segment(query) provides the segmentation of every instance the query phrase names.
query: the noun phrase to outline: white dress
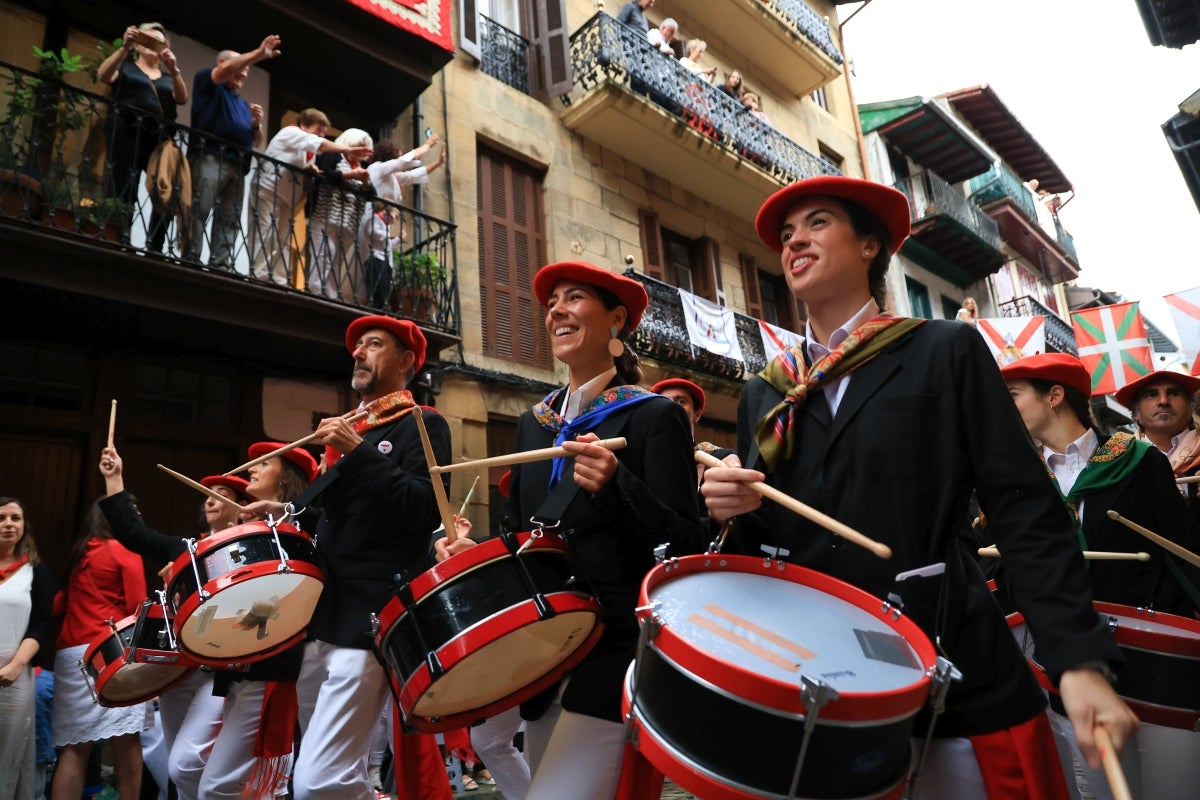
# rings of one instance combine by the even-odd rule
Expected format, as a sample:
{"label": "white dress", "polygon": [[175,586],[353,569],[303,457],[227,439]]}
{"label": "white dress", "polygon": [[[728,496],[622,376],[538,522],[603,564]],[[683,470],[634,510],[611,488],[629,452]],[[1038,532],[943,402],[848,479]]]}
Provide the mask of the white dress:
{"label": "white dress", "polygon": [[[0,798],[20,800],[34,799],[35,743],[35,708],[36,686],[32,665],[25,668],[21,675],[12,686],[0,689]],[[0,585],[0,666],[11,661],[24,637],[29,623],[32,605],[33,566],[27,563]]]}

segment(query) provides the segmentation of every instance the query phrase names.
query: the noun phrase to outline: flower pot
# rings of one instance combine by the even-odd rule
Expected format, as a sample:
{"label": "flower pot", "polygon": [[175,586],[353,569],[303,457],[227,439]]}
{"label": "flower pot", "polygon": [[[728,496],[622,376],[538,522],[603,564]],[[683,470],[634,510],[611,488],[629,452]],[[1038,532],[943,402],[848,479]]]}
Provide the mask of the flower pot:
{"label": "flower pot", "polygon": [[422,288],[406,287],[400,287],[393,291],[392,304],[402,316],[416,320],[431,320],[436,317],[437,303],[431,290]]}
{"label": "flower pot", "polygon": [[41,182],[23,173],[9,169],[0,169],[0,218],[9,219],[21,219],[32,221],[39,219],[44,201],[44,194]]}

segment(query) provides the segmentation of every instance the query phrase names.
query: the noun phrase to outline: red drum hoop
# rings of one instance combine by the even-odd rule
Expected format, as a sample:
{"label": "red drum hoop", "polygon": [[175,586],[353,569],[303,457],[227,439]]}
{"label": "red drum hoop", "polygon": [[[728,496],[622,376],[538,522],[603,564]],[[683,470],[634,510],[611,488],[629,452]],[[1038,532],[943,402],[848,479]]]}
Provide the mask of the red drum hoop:
{"label": "red drum hoop", "polygon": [[636,747],[656,768],[687,790],[707,800],[742,800],[789,797],[808,712],[802,698],[803,678],[816,679],[838,693],[819,710],[801,770],[797,796],[808,798],[892,798],[901,795],[910,762],[910,739],[917,714],[928,704],[937,657],[932,644],[915,623],[875,596],[819,572],[762,558],[707,554],[671,560],[653,569],[643,581],[639,613],[644,635],[638,657],[627,674],[622,707],[636,730]]}
{"label": "red drum hoop", "polygon": [[554,684],[585,657],[602,634],[602,609],[596,598],[573,587],[572,568],[566,544],[558,535],[522,533],[489,539],[422,573],[400,589],[381,611],[374,649],[384,664],[405,725],[421,732],[438,732],[468,725],[513,707]]}
{"label": "red drum hoop", "polygon": [[147,701],[180,682],[193,672],[197,665],[182,652],[168,649],[165,642],[170,621],[164,619],[162,606],[146,599],[138,614],[129,616],[112,625],[112,629],[96,637],[85,651],[83,663],[86,674],[92,681],[94,694],[99,704],[108,707],[128,706]]}
{"label": "red drum hoop", "polygon": [[230,528],[195,543],[195,555],[185,552],[172,563],[166,580],[168,597],[176,613],[174,627],[180,646],[197,663],[224,669],[236,669],[278,654],[302,640],[324,585],[324,575],[319,565],[311,536],[288,523],[277,524],[274,531],[266,522],[250,522]]}

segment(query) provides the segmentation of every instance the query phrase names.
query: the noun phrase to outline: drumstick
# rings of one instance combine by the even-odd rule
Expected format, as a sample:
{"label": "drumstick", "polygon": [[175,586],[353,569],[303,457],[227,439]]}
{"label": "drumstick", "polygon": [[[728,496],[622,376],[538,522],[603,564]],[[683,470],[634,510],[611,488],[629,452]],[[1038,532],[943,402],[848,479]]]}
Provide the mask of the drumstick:
{"label": "drumstick", "polygon": [[[744,485],[765,497],[847,539],[871,551],[880,558],[889,559],[892,554],[891,548],[884,544],[871,539],[854,529],[763,482],[757,481],[745,481]],[[694,451],[695,460],[709,467],[726,467],[725,463],[711,455],[702,451]]]}
{"label": "drumstick", "polygon": [[161,470],[171,475],[187,485],[214,499],[218,500],[240,511],[244,511],[245,508],[233,500],[183,475],[168,468],[161,464],[155,465]]}
{"label": "drumstick", "polygon": [[[1123,552],[1101,551],[1083,551],[1084,560],[1131,560],[1145,562],[1151,558],[1147,552]],[[980,547],[977,554],[981,557],[1000,558],[1001,554],[996,546]]]}
{"label": "drumstick", "polygon": [[436,471],[438,465],[426,428],[423,421],[422,408],[418,405],[413,407],[413,414],[415,418],[428,465],[434,492],[448,543],[453,543],[458,539],[452,511],[443,483]]}
{"label": "drumstick", "polygon": [[1114,510],[1109,510],[1106,515],[1119,522],[1149,539],[1165,549],[1195,566],[1200,567],[1200,556],[1193,552],[1151,531],[1140,525],[1125,518]]}
{"label": "drumstick", "polygon": [[1115,800],[1132,800],[1132,796],[1119,761],[1119,757],[1105,728],[1097,724],[1092,731],[1102,761],[1103,767]]}
{"label": "drumstick", "polygon": [[[309,443],[318,436],[316,431],[310,434],[282,447],[275,449],[224,473],[223,476],[234,475],[266,461],[272,458]],[[348,417],[342,416],[349,424],[361,419],[370,414],[369,410],[363,410]]]}
{"label": "drumstick", "polygon": [[[458,471],[468,469],[480,469],[526,463],[557,458],[569,455],[562,446],[525,451],[506,455],[461,462],[451,465],[441,466],[430,469],[431,473],[439,473]],[[612,451],[624,448],[628,444],[624,436],[610,439],[600,440],[590,443]]]}
{"label": "drumstick", "polygon": [[480,476],[477,474],[464,500],[460,509],[459,516],[465,515],[468,504],[472,496]]}
{"label": "drumstick", "polygon": [[1189,476],[1177,478],[1175,480],[1176,483],[1184,484],[1193,483],[1200,483],[1200,475],[1192,475],[1194,476]]}
{"label": "drumstick", "polygon": [[109,423],[107,441],[107,447],[111,449],[114,445],[114,440],[115,426],[117,407],[117,400],[113,399],[111,402],[110,418]]}

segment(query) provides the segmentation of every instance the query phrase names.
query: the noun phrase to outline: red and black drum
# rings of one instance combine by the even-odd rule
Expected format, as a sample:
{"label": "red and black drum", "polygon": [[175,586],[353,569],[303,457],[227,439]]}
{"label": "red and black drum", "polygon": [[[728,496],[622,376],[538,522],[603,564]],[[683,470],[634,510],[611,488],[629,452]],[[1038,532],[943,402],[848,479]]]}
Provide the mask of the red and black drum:
{"label": "red and black drum", "polygon": [[382,610],[374,646],[388,673],[391,686],[406,725],[418,731],[437,732],[467,725],[512,707],[554,684],[592,649],[602,632],[602,607],[592,595],[576,587],[565,541],[554,533],[519,533],[493,538],[453,556],[404,585]]}
{"label": "red and black drum", "polygon": [[151,699],[190,675],[198,665],[171,645],[170,619],[165,616],[162,605],[146,599],[138,613],[115,623],[109,622],[110,630],[94,639],[85,652],[82,666],[92,685],[93,694],[100,705],[111,707],[134,705]]}
{"label": "red and black drum", "polygon": [[662,773],[704,800],[747,800],[763,798],[898,798],[909,770],[914,717],[928,703],[937,659],[933,646],[917,625],[877,597],[821,573],[769,559],[709,554],[667,561],[650,571],[643,583],[639,616],[644,630],[637,660],[630,666],[624,690],[624,707],[637,749]]}
{"label": "red and black drum", "polygon": [[253,522],[235,526],[196,542],[190,542],[189,551],[173,561],[166,579],[168,597],[175,610],[175,630],[181,647],[198,663],[226,669],[271,657],[301,640],[325,583],[311,536],[291,525]]}

